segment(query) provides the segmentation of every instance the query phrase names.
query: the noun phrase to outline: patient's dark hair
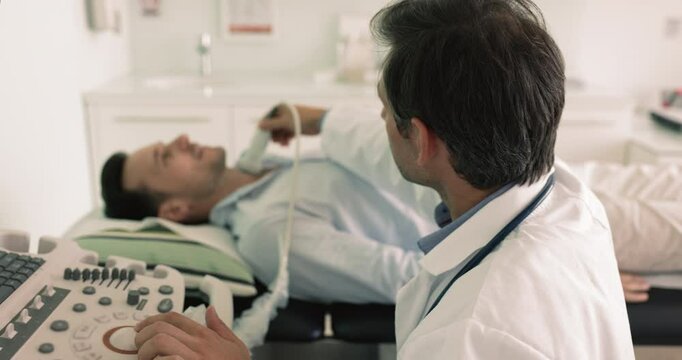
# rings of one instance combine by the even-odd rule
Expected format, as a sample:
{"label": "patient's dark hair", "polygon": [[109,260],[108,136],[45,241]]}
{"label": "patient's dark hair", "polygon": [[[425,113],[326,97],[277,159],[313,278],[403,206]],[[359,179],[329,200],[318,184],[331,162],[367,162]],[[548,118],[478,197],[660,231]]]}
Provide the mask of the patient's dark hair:
{"label": "patient's dark hair", "polygon": [[372,31],[378,40],[389,47],[381,75],[388,104],[394,115],[397,127],[403,137],[407,137],[411,127],[410,118],[418,117],[447,144],[453,170],[478,189],[488,189],[508,183],[534,183],[553,166],[556,132],[564,104],[564,63],[559,49],[546,30],[540,10],[529,0],[405,0],[394,3],[380,11],[372,20]]}
{"label": "patient's dark hair", "polygon": [[158,202],[151,194],[140,191],[128,191],[123,188],[122,181],[123,170],[127,155],[119,152],[112,155],[104,164],[101,174],[101,192],[105,205],[105,216],[113,218],[139,220],[149,216],[157,216]]}

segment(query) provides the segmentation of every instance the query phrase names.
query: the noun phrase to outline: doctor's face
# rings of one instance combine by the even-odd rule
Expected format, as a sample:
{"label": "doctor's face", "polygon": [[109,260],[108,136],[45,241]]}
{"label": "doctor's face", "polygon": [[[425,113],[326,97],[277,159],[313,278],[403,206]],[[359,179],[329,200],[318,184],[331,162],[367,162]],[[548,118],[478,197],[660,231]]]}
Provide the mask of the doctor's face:
{"label": "doctor's face", "polygon": [[125,164],[123,174],[123,187],[127,190],[140,190],[157,194],[195,199],[210,195],[218,184],[225,171],[225,149],[218,147],[210,147],[192,143],[187,135],[181,135],[169,143],[156,143],[138,150],[130,155]]}
{"label": "doctor's face", "polygon": [[418,182],[419,177],[415,176],[416,172],[414,169],[416,159],[414,154],[411,150],[411,144],[410,140],[402,135],[399,131],[396,124],[393,112],[388,102],[383,84],[381,80],[378,85],[378,95],[382,103],[383,107],[381,112],[381,116],[385,123],[386,131],[392,155],[395,162],[402,176],[407,180],[413,182]]}

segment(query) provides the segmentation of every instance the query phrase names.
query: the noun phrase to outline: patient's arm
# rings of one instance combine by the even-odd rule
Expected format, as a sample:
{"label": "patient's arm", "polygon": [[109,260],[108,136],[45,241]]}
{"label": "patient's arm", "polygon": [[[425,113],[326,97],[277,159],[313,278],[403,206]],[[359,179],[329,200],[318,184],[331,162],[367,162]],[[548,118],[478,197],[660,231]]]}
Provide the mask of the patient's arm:
{"label": "patient's arm", "polygon": [[621,281],[623,288],[626,302],[635,303],[645,302],[648,301],[649,297],[648,293],[650,286],[645,279],[639,276],[621,271],[620,274]]}
{"label": "patient's arm", "polygon": [[442,201],[437,193],[429,188],[409,182],[403,178],[395,163],[391,154],[385,130],[385,126],[378,112],[354,108],[334,108],[327,113],[322,130],[322,147],[326,155],[331,159],[375,186],[392,194],[427,218],[433,218],[433,209]]}
{"label": "patient's arm", "polygon": [[[276,106],[274,111],[269,114],[259,122],[259,128],[270,132],[272,140],[284,146],[287,146],[295,133],[292,115],[287,106],[280,104]],[[323,108],[299,105],[295,105],[296,110],[298,111],[301,122],[301,133],[304,135],[318,135],[320,132],[320,127],[322,119],[327,110]]]}
{"label": "patient's arm", "polygon": [[[290,293],[292,297],[325,302],[339,301],[355,303],[394,303],[397,292],[419,269],[418,260],[421,255],[395,246],[387,245],[366,237],[336,230],[327,220],[309,215],[298,213],[294,221],[292,242],[289,261],[290,283]],[[285,216],[257,222],[241,236],[238,242],[238,249],[249,264],[253,267],[255,276],[268,284],[275,278],[278,265],[278,247],[277,238],[284,228]]]}

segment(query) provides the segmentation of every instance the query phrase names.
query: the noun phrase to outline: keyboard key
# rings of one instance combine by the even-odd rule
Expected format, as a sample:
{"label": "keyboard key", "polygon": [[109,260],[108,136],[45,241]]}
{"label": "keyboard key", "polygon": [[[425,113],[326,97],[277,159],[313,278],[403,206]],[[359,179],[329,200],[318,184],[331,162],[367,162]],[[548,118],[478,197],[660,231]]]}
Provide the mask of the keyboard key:
{"label": "keyboard key", "polygon": [[24,261],[26,262],[30,261],[30,257],[26,255],[20,255],[18,258],[18,260]]}
{"label": "keyboard key", "polygon": [[31,270],[35,271],[36,270],[41,266],[37,264],[32,262],[28,262],[24,267]]}
{"label": "keyboard key", "polygon": [[25,262],[24,261],[16,260],[7,267],[6,270],[7,271],[13,272],[13,273],[18,271],[20,269],[25,265]]}
{"label": "keyboard key", "polygon": [[11,287],[7,286],[0,286],[0,303],[4,302],[4,300],[8,298],[14,291],[15,289]]}
{"label": "keyboard key", "polygon": [[5,267],[6,267],[14,261],[17,257],[17,255],[12,253],[10,253],[0,259],[0,266]]}
{"label": "keyboard key", "polygon": [[19,273],[17,273],[13,275],[11,279],[17,280],[18,281],[22,283],[26,281],[28,278],[27,276]]}
{"label": "keyboard key", "polygon": [[12,279],[8,280],[3,284],[3,288],[5,286],[12,287],[13,289],[17,289],[22,283],[16,280]]}
{"label": "keyboard key", "polygon": [[0,277],[10,278],[13,274],[12,272],[7,271],[3,271],[1,272],[0,273]]}
{"label": "keyboard key", "polygon": [[30,261],[32,263],[34,263],[40,266],[41,265],[45,262],[45,260],[41,258],[33,257],[35,258],[31,258]]}
{"label": "keyboard key", "polygon": [[23,268],[18,270],[17,273],[20,274],[27,276],[31,276],[29,275],[33,274],[34,270],[30,269],[26,267]]}
{"label": "keyboard key", "polygon": [[0,285],[4,284],[4,282],[8,280],[8,278],[2,277],[0,277]]}

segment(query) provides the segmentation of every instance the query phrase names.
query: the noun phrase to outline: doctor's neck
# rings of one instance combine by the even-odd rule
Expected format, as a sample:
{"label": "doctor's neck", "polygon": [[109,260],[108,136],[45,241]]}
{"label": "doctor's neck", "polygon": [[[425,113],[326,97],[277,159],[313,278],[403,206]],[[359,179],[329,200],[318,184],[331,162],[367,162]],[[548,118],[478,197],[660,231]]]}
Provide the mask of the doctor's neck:
{"label": "doctor's neck", "polygon": [[499,186],[489,189],[482,190],[476,188],[459,176],[455,176],[450,178],[445,182],[434,188],[439,194],[441,198],[448,208],[450,212],[451,219],[454,220],[459,217],[482,201],[501,187]]}

